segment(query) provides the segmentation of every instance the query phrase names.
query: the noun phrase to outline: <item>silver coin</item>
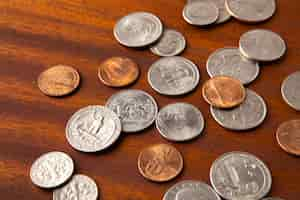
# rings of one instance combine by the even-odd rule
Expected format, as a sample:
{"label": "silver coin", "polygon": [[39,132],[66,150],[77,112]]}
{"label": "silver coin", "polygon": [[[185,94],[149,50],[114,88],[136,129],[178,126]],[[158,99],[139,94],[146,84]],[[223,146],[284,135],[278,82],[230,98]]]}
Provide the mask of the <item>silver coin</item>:
{"label": "silver coin", "polygon": [[259,159],[255,156],[251,154],[243,152],[231,152],[223,155],[214,162],[211,168],[210,173],[210,177],[211,183],[217,193],[225,199],[231,200],[234,199],[260,199],[267,195],[271,188],[272,180],[271,174],[267,166]]}
{"label": "silver coin", "polygon": [[210,186],[205,183],[198,181],[194,181],[190,180],[188,181],[182,181],[172,186],[165,194],[163,198],[163,200],[221,200],[221,199],[217,194]]}
{"label": "silver coin", "polygon": [[235,108],[226,110],[216,108],[211,106],[210,110],[213,117],[222,127],[232,130],[240,131],[245,130],[253,129],[262,124],[265,119],[267,115],[267,107],[265,101],[258,94],[248,88],[246,91],[247,95],[246,99],[241,105]]}
{"label": "silver coin", "polygon": [[162,58],[155,62],[150,68],[148,72],[148,81],[152,88],[156,91],[161,94],[168,95],[182,95],[187,93],[193,90],[198,85],[200,77],[199,72],[197,67],[194,63],[187,59],[179,56],[175,56],[173,57],[168,57]]}
{"label": "silver coin", "polygon": [[164,31],[162,36],[157,43],[156,43],[150,48],[151,52],[159,56],[175,56],[181,53],[185,49],[186,45],[186,41],[184,36],[179,32],[175,30],[169,29],[164,30]]}
{"label": "silver coin", "polygon": [[213,53],[209,57],[206,65],[209,76],[212,77],[223,75],[224,76],[229,76],[239,80],[244,84],[248,84],[255,80],[259,74],[260,70],[260,68],[258,62],[250,60],[241,55],[239,49],[235,48],[221,48],[223,49],[219,49]]}
{"label": "silver coin", "polygon": [[72,175],[74,170],[74,164],[72,158],[68,155],[62,152],[50,152],[40,156],[37,160],[35,160],[31,167],[30,172],[30,177],[33,183],[38,186],[44,188],[54,188],[61,185],[67,181]]}
{"label": "silver coin", "polygon": [[113,144],[119,137],[121,132],[121,124],[120,120],[116,114],[112,111],[102,106],[93,105],[85,107],[76,112],[69,120],[66,127],[66,137],[70,145],[77,150],[84,152],[95,152],[103,150],[107,148]]}
{"label": "silver coin", "polygon": [[143,91],[139,90],[134,90],[125,90],[117,93],[111,96],[105,105],[116,113],[117,113],[121,120],[122,124],[122,130],[125,132],[136,132],[141,131],[152,125],[157,115],[158,111],[158,107],[153,97],[147,93]]}
{"label": "silver coin", "polygon": [[114,35],[118,42],[125,46],[130,47],[141,47],[149,45],[153,43],[159,39],[163,32],[163,26],[159,18],[151,13],[143,12],[136,12],[128,15],[124,17],[118,21],[114,28]]}
{"label": "silver coin", "polygon": [[194,106],[190,104],[184,103],[173,103],[175,104],[170,104],[161,109],[157,116],[156,121],[156,126],[160,134],[165,138],[169,140],[178,142],[185,141],[193,139],[201,134],[204,128],[205,122],[202,114],[199,109]]}
{"label": "silver coin", "polygon": [[263,200],[284,200],[282,198],[274,197],[270,197],[262,199]]}
{"label": "silver coin", "polygon": [[75,200],[73,199],[80,200],[97,200],[98,196],[98,189],[96,184],[95,181],[88,177],[84,175],[83,175],[78,174],[73,176],[71,180],[65,185],[61,188],[55,189],[53,192],[53,200]]}
{"label": "silver coin", "polygon": [[297,71],[287,77],[282,84],[281,91],[283,98],[287,104],[293,108],[298,111],[300,111],[300,71]]}
{"label": "silver coin", "polygon": [[268,30],[260,29],[256,29],[247,32],[242,35],[239,42],[239,48],[242,54],[246,57],[254,60],[267,62],[269,61],[273,61],[279,59],[285,54],[286,50],[286,45],[284,41],[278,34]]}

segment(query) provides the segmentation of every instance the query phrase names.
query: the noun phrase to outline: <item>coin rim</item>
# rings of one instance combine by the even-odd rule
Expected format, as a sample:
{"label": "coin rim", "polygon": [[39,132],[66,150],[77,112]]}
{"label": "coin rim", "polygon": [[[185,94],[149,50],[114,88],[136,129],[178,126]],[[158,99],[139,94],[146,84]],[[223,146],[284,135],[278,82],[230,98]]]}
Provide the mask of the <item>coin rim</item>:
{"label": "coin rim", "polygon": [[286,103],[288,105],[292,108],[297,111],[300,111],[300,107],[295,106],[293,103],[292,104],[286,94],[287,86],[289,80],[290,82],[290,79],[294,77],[291,76],[297,76],[295,75],[299,74],[298,76],[300,77],[300,70],[298,71],[296,71],[290,74],[286,77],[282,83],[281,88],[281,94],[283,98],[283,99]]}

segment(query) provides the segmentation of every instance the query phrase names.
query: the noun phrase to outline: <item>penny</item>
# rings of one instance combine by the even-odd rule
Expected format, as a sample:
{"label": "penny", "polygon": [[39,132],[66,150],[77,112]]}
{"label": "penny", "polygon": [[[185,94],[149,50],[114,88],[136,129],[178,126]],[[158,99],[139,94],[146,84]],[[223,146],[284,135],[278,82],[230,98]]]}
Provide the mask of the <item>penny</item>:
{"label": "penny", "polygon": [[113,57],[106,60],[102,63],[101,64],[98,70],[98,76],[101,81],[106,85],[113,87],[123,87],[135,82],[139,75],[139,69],[136,63],[130,59],[125,57]]}
{"label": "penny", "polygon": [[179,56],[172,57],[168,57],[162,58],[152,64],[148,72],[148,81],[151,87],[157,92],[161,94],[168,95],[182,95],[190,92],[195,89],[199,82],[200,77],[199,72],[197,67],[194,63],[187,59]]}
{"label": "penny", "polygon": [[211,105],[218,108],[232,108],[237,106],[244,102],[246,95],[246,91],[242,84],[239,80],[230,77],[224,76],[216,76],[205,82],[202,89],[202,93],[205,100],[207,102]]}
{"label": "penny", "polygon": [[76,69],[73,68],[69,66],[62,65],[58,65],[50,68],[46,70],[39,75],[38,80],[37,79],[39,89],[45,94],[49,96],[57,96],[55,97],[63,96],[67,95],[71,93],[78,87],[80,82],[80,78],[79,74]]}
{"label": "penny", "polygon": [[72,176],[74,169],[74,164],[72,158],[68,155],[62,152],[50,152],[40,156],[39,158],[35,160],[31,167],[30,172],[30,177],[33,183],[37,186],[44,188],[54,188],[63,184]]}
{"label": "penny", "polygon": [[163,182],[171,180],[178,176],[183,169],[183,159],[180,153],[177,149],[172,146],[165,144],[156,144],[145,149],[141,152],[138,158],[138,169],[142,176],[149,180],[157,182]]}
{"label": "penny", "polygon": [[157,116],[156,121],[156,126],[160,134],[165,138],[172,141],[177,141],[177,142],[190,140],[193,139],[201,134],[204,128],[204,124],[205,124],[203,116],[199,109],[194,106],[190,104],[184,103],[173,103],[175,104],[170,104],[161,109]]}
{"label": "penny", "polygon": [[107,148],[113,144],[119,137],[121,132],[121,123],[119,118],[114,112],[109,109],[102,106],[93,105],[85,107],[77,111],[69,120],[66,126],[66,136],[67,140],[72,147],[79,151],[86,152],[95,152],[103,150]]}
{"label": "penny", "polygon": [[284,101],[295,110],[300,111],[300,71],[298,71],[293,73],[286,78],[282,84],[281,89],[281,91]]}
{"label": "penny", "polygon": [[124,17],[117,22],[114,28],[114,35],[118,42],[123,45],[129,47],[141,47],[149,45],[153,43],[158,40],[161,36],[163,32],[163,26],[159,18],[151,13],[143,12],[134,12]]}
{"label": "penny", "polygon": [[223,155],[218,158],[212,165],[210,172],[210,177],[211,183],[216,192],[225,199],[241,199],[260,199],[267,195],[271,188],[272,180],[271,174],[267,166],[260,159],[253,155],[248,153],[242,152],[231,152]]}
{"label": "penny", "polygon": [[158,107],[153,97],[147,93],[141,90],[134,90],[125,90],[117,93],[113,95],[107,100],[106,107],[114,111],[118,115],[121,120],[122,126],[122,130],[125,132],[138,132],[143,130],[147,128],[152,125],[155,119],[158,112]]}

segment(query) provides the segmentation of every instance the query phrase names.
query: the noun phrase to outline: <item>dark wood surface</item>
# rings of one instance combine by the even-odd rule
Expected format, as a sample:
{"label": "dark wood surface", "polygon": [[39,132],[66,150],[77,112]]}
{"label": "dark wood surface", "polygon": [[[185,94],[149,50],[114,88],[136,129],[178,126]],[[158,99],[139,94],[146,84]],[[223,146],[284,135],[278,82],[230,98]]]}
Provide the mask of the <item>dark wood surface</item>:
{"label": "dark wood surface", "polygon": [[[223,153],[231,151],[247,151],[260,157],[270,167],[273,177],[272,191],[270,195],[279,196],[288,200],[298,200],[300,196],[300,158],[289,155],[280,149],[276,142],[275,132],[279,124],[287,120],[299,118],[299,113],[288,107],[281,98],[280,86],[284,78],[291,73],[300,69],[300,4],[298,0],[277,0],[278,9],[275,16],[269,21],[256,25],[245,24],[232,20],[225,24],[203,29],[191,26],[185,23],[181,16],[185,0],[158,0],[152,1],[130,0],[1,0],[0,4],[0,173],[0,199],[12,200],[17,199],[52,199],[52,192],[39,189],[32,184],[29,177],[29,170],[32,163],[40,154],[55,150],[68,152],[76,162],[76,173],[83,173],[95,179],[101,191],[101,200],[146,200],[161,199],[165,191],[172,185],[180,180],[193,179],[209,182],[209,170],[213,161]],[[184,101],[196,105],[203,113],[207,122],[204,135],[188,143],[172,144],[182,152],[185,162],[184,172],[176,179],[168,183],[158,184],[147,181],[137,172],[137,156],[142,149],[154,143],[169,143],[158,134],[154,126],[139,134],[123,135],[113,147],[104,152],[93,154],[85,154],[76,151],[69,146],[65,137],[65,125],[67,120],[77,109],[90,104],[103,104],[114,93],[121,90],[108,88],[99,82],[97,76],[97,68],[100,62],[109,57],[120,55],[128,56],[136,61],[141,69],[141,75],[138,81],[128,88],[143,89],[154,96],[160,107],[172,102]],[[269,112],[268,117],[263,125],[253,131],[238,133],[225,130],[214,121],[209,112],[209,107],[204,101],[201,95],[201,85],[208,77],[205,66],[208,57],[215,49],[227,46],[237,46],[240,35],[246,31],[255,28],[267,28],[279,33],[288,43],[288,52],[284,58],[277,62],[263,65],[258,79],[248,87],[261,95],[267,101]],[[116,20],[132,11],[148,11],[158,15],[166,26],[181,31],[187,38],[188,46],[183,55],[196,63],[199,67],[201,75],[201,83],[194,92],[184,97],[172,98],[159,95],[151,89],[146,79],[149,66],[158,59],[147,50],[128,49],[119,45],[114,38],[112,32]],[[64,64],[74,66],[80,71],[82,82],[78,91],[67,98],[51,98],[44,95],[38,89],[36,80],[40,72],[54,64]]]}

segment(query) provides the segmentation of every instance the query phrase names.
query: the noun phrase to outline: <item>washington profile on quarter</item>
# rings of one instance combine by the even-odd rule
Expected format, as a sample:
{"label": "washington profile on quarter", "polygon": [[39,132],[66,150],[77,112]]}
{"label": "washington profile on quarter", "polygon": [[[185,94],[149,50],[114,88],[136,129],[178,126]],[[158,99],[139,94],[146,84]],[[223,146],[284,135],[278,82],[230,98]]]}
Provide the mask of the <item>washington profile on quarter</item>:
{"label": "washington profile on quarter", "polygon": [[281,91],[284,101],[295,110],[300,111],[300,71],[297,71],[288,76],[283,82],[281,87]]}

